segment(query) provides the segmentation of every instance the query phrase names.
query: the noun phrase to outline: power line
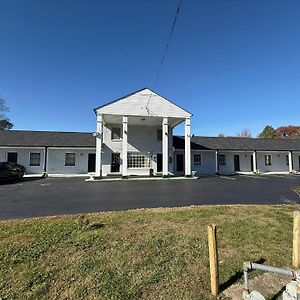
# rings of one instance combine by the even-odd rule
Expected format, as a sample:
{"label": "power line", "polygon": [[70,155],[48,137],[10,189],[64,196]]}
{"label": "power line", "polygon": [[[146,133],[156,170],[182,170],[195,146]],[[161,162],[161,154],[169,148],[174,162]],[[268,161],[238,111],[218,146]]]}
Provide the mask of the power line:
{"label": "power line", "polygon": [[176,13],[171,29],[168,39],[165,49],[164,55],[163,55],[158,72],[154,83],[154,87],[157,83],[162,69],[169,47],[170,43],[175,27],[179,13],[183,0],[180,0],[178,5]]}
{"label": "power line", "polygon": [[[183,2],[183,0],[180,0],[179,2],[172,26],[169,35],[166,45],[164,53],[162,58],[160,64],[158,71],[156,75],[153,87],[153,91],[154,90],[156,86],[158,81],[166,58],[169,48],[170,43],[175,27],[179,13],[181,7]],[[148,115],[149,113],[149,107],[148,107],[153,94],[151,91],[146,107],[147,112],[148,110]]]}

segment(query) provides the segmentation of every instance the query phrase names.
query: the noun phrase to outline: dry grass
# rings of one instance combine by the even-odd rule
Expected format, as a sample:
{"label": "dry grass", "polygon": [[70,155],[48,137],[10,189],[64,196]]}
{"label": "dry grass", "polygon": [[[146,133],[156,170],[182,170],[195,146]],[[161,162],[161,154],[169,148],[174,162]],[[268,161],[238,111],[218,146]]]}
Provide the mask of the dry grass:
{"label": "dry grass", "polygon": [[297,185],[293,187],[292,190],[293,190],[299,194],[300,192],[300,185]]}
{"label": "dry grass", "polygon": [[264,259],[267,264],[278,266],[290,266],[291,260],[292,226],[292,213],[296,206],[207,206],[167,209],[154,209],[92,214],[81,216],[71,216],[14,221],[0,222],[0,299],[139,299],[210,299],[207,239],[207,224],[213,222],[218,225],[219,237],[220,277],[224,288],[230,279],[239,277],[243,261]]}

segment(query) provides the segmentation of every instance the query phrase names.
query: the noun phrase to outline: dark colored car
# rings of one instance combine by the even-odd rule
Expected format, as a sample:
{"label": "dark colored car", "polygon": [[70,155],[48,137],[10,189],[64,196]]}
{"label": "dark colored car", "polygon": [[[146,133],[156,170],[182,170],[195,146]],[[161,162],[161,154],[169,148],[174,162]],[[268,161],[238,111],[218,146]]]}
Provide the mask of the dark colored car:
{"label": "dark colored car", "polygon": [[19,179],[23,178],[23,177],[25,173],[25,167],[19,164],[12,162],[0,162],[0,179],[13,178],[19,178]]}

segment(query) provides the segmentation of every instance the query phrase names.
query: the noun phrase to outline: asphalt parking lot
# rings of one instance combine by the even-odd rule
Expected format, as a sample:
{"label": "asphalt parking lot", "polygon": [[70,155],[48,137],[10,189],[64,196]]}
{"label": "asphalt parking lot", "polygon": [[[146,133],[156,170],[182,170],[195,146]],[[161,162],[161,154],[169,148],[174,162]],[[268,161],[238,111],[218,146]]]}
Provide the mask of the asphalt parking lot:
{"label": "asphalt parking lot", "polygon": [[210,177],[197,179],[157,180],[132,181],[128,180],[113,182],[87,182],[82,178],[28,178],[21,182],[0,182],[0,220],[20,218],[57,215],[107,211],[114,210],[123,210],[139,208],[166,207],[193,205],[228,204],[300,204],[299,197],[291,188],[296,185],[300,185],[300,176],[274,175],[275,176],[238,176]]}

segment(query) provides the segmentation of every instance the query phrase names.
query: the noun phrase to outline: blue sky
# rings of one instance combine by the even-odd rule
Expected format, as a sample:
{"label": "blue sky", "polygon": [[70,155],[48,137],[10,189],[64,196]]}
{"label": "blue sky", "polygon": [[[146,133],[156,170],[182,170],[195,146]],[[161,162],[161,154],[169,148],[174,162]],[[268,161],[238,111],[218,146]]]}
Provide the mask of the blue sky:
{"label": "blue sky", "polygon": [[[17,129],[75,131],[94,131],[95,119],[93,108],[146,86],[152,88],[177,7],[178,0],[112,0],[108,1],[60,0],[0,0],[0,97],[4,98],[10,108],[9,116]],[[257,0],[184,0],[162,73],[155,90],[193,113],[192,132],[198,135],[216,135],[220,133],[234,135],[246,126],[255,136],[267,123],[276,126],[292,124],[299,125],[300,97],[300,1]],[[180,126],[175,133],[183,133]]]}

